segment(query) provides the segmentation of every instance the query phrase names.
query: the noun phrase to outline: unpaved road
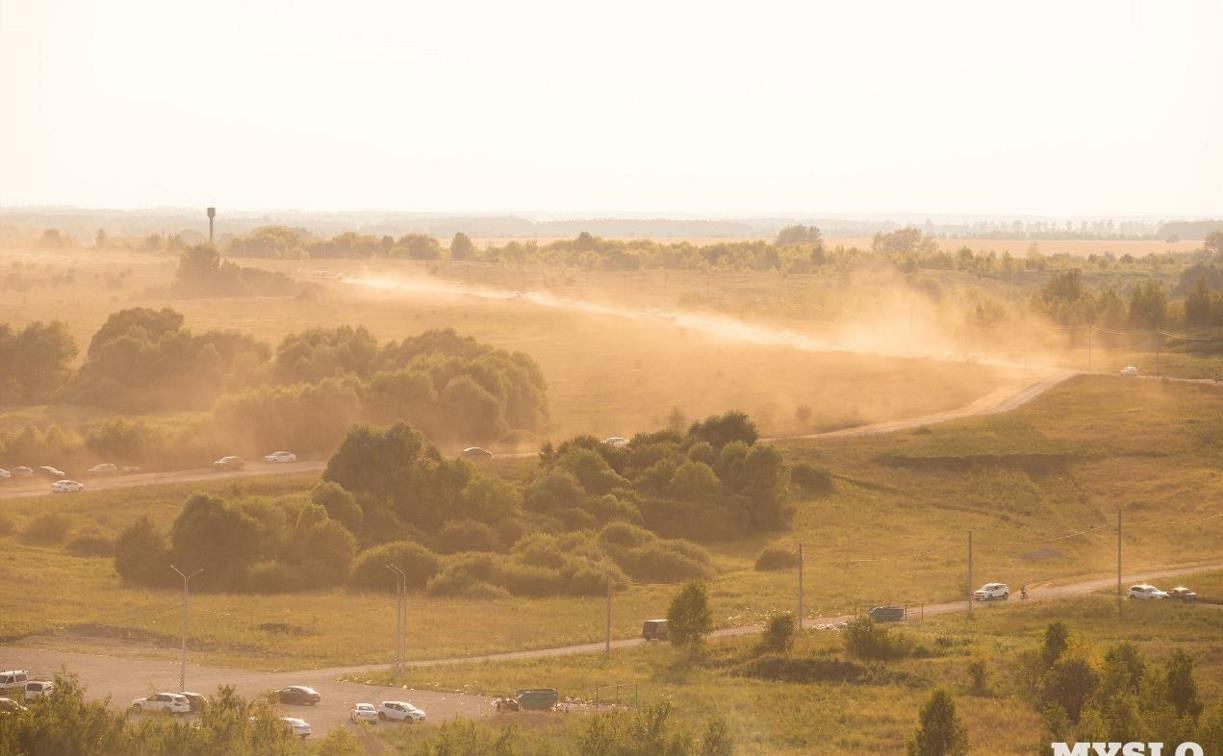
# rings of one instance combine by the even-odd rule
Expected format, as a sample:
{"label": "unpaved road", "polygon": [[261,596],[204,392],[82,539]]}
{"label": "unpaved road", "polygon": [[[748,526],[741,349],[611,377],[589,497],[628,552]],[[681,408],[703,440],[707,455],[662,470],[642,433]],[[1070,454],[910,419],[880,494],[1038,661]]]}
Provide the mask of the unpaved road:
{"label": "unpaved road", "polygon": [[[425,710],[433,723],[460,715],[471,718],[489,715],[492,710],[490,697],[366,685],[338,679],[345,676],[358,676],[389,670],[389,664],[328,668],[296,672],[264,672],[189,664],[187,689],[210,693],[223,684],[231,685],[248,697],[291,685],[308,685],[316,689],[324,699],[316,706],[280,706],[285,714],[305,718],[318,734],[348,721],[348,710],[358,701],[408,700]],[[72,653],[13,645],[0,647],[0,669],[28,669],[37,675],[51,676],[62,667],[78,675],[92,699],[110,698],[115,707],[126,707],[134,697],[178,688],[179,664],[175,661]],[[599,653],[606,647],[601,642],[458,658],[408,662],[413,668],[459,662],[492,662]],[[1115,585],[1116,575],[1089,578],[1062,584],[1033,586],[1028,602],[1043,602],[1087,594]],[[1147,570],[1123,575],[1123,584],[1222,570],[1223,561]],[[967,611],[966,600],[926,605],[923,612],[931,616]],[[761,627],[752,625],[720,629],[711,634],[716,638],[759,634]],[[809,619],[806,627],[851,620],[850,615]],[[613,640],[612,649],[628,649],[646,643],[639,638]],[[976,611],[991,611],[997,604],[976,604]]]}

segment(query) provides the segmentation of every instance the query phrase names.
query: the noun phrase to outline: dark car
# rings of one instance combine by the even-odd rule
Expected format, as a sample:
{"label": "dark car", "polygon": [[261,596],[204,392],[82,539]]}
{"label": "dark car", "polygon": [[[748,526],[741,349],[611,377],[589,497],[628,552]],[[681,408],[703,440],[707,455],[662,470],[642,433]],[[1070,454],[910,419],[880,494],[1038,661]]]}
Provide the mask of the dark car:
{"label": "dark car", "polygon": [[207,698],[201,694],[193,692],[182,692],[180,695],[187,699],[190,705],[190,709],[191,713],[201,712],[207,702]]}
{"label": "dark car", "polygon": [[1195,592],[1184,586],[1177,586],[1167,591],[1167,598],[1179,600],[1187,602],[1192,602],[1197,600],[1198,596]]}
{"label": "dark car", "polygon": [[522,710],[550,711],[557,705],[559,698],[556,689],[523,689],[516,692],[515,699]]}
{"label": "dark car", "polygon": [[312,688],[304,686],[291,686],[277,691],[277,695],[279,702],[285,704],[312,705],[316,704],[321,700],[321,696]]}
{"label": "dark car", "polygon": [[245,463],[242,458],[235,456],[225,456],[211,463],[215,470],[240,470],[244,468]]}
{"label": "dark car", "polygon": [[642,631],[642,638],[648,641],[653,640],[664,641],[668,639],[668,622],[664,619],[653,619],[644,621]]}
{"label": "dark car", "polygon": [[903,621],[905,617],[905,608],[898,606],[878,606],[868,610],[868,615],[872,621],[879,622],[892,622]]}

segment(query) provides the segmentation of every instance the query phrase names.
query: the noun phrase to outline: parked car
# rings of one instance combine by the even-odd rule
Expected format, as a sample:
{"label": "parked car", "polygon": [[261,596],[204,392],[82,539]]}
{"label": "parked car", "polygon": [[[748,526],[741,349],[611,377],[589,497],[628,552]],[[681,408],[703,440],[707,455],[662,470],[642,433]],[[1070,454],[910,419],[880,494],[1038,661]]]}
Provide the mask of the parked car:
{"label": "parked car", "polygon": [[146,697],[133,699],[130,708],[139,712],[162,712],[172,714],[185,714],[190,713],[191,709],[190,701],[183,694],[163,692]]}
{"label": "parked car", "polygon": [[515,697],[503,696],[495,699],[493,705],[497,713],[515,712],[520,711],[521,707]]}
{"label": "parked car", "polygon": [[294,453],[287,451],[277,451],[264,456],[264,461],[271,464],[292,463],[297,461],[297,457]]}
{"label": "parked car", "polygon": [[628,444],[628,439],[617,436],[613,436],[603,440],[603,444],[616,448],[622,448]]}
{"label": "parked car", "polygon": [[24,692],[24,700],[27,702],[41,698],[50,694],[54,688],[54,683],[47,680],[31,680],[26,682]]}
{"label": "parked car", "polygon": [[524,710],[550,711],[557,705],[559,698],[557,690],[549,688],[542,689],[525,689],[517,691],[515,697],[520,707]]}
{"label": "parked car", "polygon": [[1167,593],[1152,585],[1146,584],[1139,584],[1130,587],[1127,594],[1130,599],[1164,599],[1168,597]]}
{"label": "parked car", "polygon": [[1139,375],[1139,371],[1137,367],[1133,366],[1124,366],[1120,371],[1120,375],[1126,377],[1135,377]]}
{"label": "parked car", "polygon": [[92,467],[87,471],[89,475],[102,476],[109,476],[119,474],[119,467],[112,463],[102,463]]}
{"label": "parked car", "polygon": [[225,456],[213,462],[212,465],[216,470],[240,470],[244,468],[245,464],[244,460],[239,456]]}
{"label": "parked car", "polygon": [[0,672],[0,693],[15,693],[19,695],[23,693],[25,688],[25,684],[29,678],[29,672],[26,670],[9,670]]}
{"label": "parked car", "polygon": [[888,622],[903,621],[905,617],[905,609],[900,606],[878,606],[870,609],[867,614],[873,622]]}
{"label": "parked car", "polygon": [[66,473],[52,466],[40,466],[37,470],[39,474],[54,480],[60,480],[67,477]]}
{"label": "parked car", "polygon": [[0,716],[20,713],[26,711],[27,707],[18,702],[6,697],[0,697]]}
{"label": "parked car", "polygon": [[290,726],[294,735],[298,736],[304,739],[312,734],[312,729],[309,723],[302,719],[294,717],[281,717],[281,720]]}
{"label": "parked car", "polygon": [[83,491],[85,486],[78,482],[70,480],[59,480],[52,484],[51,489],[52,493],[71,493]]}
{"label": "parked car", "polygon": [[668,621],[664,619],[652,619],[644,622],[642,630],[642,638],[648,641],[653,640],[664,641],[668,639]]}
{"label": "parked car", "polygon": [[292,686],[276,691],[279,702],[284,704],[307,705],[313,705],[321,701],[321,697],[319,693],[312,688],[305,686]]}
{"label": "parked car", "polygon": [[8,469],[0,468],[0,481],[7,480],[11,479],[12,475]]}
{"label": "parked car", "polygon": [[34,476],[34,470],[25,466],[19,466],[14,468],[10,471],[13,478],[28,478]]}
{"label": "parked car", "polygon": [[494,458],[492,452],[479,447],[467,447],[462,452],[462,456],[465,458],[475,460],[486,460]]}
{"label": "parked car", "polygon": [[1167,597],[1173,599],[1189,602],[1196,601],[1198,596],[1195,592],[1184,586],[1178,586],[1167,591]]}
{"label": "parked car", "polygon": [[378,708],[377,716],[381,720],[406,721],[413,723],[423,722],[426,717],[424,712],[410,703],[401,701],[383,701]]}
{"label": "parked car", "polygon": [[1003,583],[987,583],[974,592],[974,600],[979,601],[1007,600],[1009,597],[1009,587]]}
{"label": "parked car", "polygon": [[202,711],[207,702],[207,698],[203,695],[198,693],[185,691],[178,694],[187,699],[190,707],[190,711],[194,713]]}
{"label": "parked car", "polygon": [[350,711],[350,721],[355,722],[366,721],[376,723],[379,718],[377,709],[373,704],[367,703],[357,703]]}

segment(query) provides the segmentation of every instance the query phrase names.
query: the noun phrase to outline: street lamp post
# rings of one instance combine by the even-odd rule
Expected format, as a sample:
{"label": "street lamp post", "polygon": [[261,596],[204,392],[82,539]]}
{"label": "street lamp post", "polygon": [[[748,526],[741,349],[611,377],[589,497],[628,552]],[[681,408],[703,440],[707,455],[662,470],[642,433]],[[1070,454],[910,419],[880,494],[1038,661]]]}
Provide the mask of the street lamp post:
{"label": "street lamp post", "polygon": [[181,630],[182,634],[181,645],[180,680],[179,688],[180,692],[185,690],[187,643],[188,619],[189,585],[190,579],[202,572],[203,568],[198,569],[189,575],[184,573],[175,566],[171,565],[172,569],[183,578],[183,592]]}
{"label": "street lamp post", "polygon": [[405,649],[406,621],[406,573],[396,565],[386,564],[387,568],[396,575],[396,595],[397,599],[396,608],[396,651],[395,666],[396,672],[402,672],[403,657]]}

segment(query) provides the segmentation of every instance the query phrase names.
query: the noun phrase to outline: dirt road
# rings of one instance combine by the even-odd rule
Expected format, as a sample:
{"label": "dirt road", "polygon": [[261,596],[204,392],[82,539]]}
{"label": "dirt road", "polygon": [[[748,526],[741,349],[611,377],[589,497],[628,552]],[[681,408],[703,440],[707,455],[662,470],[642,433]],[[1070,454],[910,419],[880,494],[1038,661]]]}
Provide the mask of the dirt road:
{"label": "dirt road", "polygon": [[[308,685],[316,689],[324,700],[315,706],[281,706],[285,714],[305,718],[319,734],[348,721],[348,710],[358,701],[408,700],[425,710],[433,723],[460,715],[471,718],[491,714],[490,697],[366,685],[338,679],[345,676],[358,676],[388,670],[389,664],[326,668],[299,672],[264,672],[189,664],[187,688],[208,694],[222,684],[234,685],[240,694],[251,696],[290,685]],[[110,698],[115,707],[126,707],[134,697],[178,688],[179,665],[176,661],[82,654],[16,646],[0,646],[0,669],[28,669],[38,675],[52,675],[62,667],[78,675],[92,699]],[[426,667],[439,664],[480,661],[491,662],[599,653],[606,648],[603,642],[466,657],[409,662],[410,667]],[[1116,575],[1103,575],[1055,585],[1033,585],[1028,602],[1037,603],[1087,594],[1115,585]],[[1204,563],[1175,566],[1123,575],[1123,584],[1223,570],[1223,560]],[[966,600],[924,606],[924,613],[931,616],[967,611]],[[712,634],[716,639],[760,633],[760,626],[748,625],[717,630]],[[808,619],[805,624],[808,628],[850,620],[850,615]],[[646,643],[640,638],[612,640],[612,649],[628,649]],[[976,604],[976,611],[990,611],[999,604]]]}

